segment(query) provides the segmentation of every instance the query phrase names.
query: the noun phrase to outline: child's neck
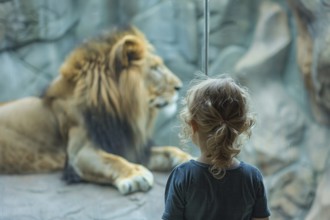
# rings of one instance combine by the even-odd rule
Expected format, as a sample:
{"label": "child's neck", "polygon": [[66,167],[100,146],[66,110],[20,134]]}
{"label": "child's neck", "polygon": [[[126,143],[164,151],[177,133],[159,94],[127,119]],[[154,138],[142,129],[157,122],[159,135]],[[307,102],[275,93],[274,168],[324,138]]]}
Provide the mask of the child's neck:
{"label": "child's neck", "polygon": [[[197,161],[203,163],[208,164],[212,164],[210,160],[205,154],[201,153],[201,154],[197,159]],[[240,161],[234,157],[233,159],[232,157],[232,159],[228,168],[228,169],[232,169],[238,167],[240,163]]]}
{"label": "child's neck", "polygon": [[207,164],[211,164],[211,161],[210,160],[206,155],[202,154],[197,158],[197,161],[203,163]]}

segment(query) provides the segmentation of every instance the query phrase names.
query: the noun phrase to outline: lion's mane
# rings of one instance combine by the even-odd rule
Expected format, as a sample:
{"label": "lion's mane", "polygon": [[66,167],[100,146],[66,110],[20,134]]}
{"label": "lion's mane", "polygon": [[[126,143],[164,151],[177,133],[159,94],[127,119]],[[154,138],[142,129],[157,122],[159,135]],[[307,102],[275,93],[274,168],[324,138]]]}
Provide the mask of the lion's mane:
{"label": "lion's mane", "polygon": [[125,31],[121,31],[115,30],[102,36],[84,43],[78,48],[73,51],[64,63],[60,70],[63,77],[73,82],[74,87],[72,93],[72,95],[83,116],[85,124],[91,139],[101,148],[107,152],[123,156],[131,161],[141,163],[147,160],[150,144],[150,135],[147,126],[153,119],[153,114],[151,109],[149,109],[147,99],[148,93],[144,85],[144,75],[142,74],[145,57],[150,46],[143,35],[134,28],[129,28]]}

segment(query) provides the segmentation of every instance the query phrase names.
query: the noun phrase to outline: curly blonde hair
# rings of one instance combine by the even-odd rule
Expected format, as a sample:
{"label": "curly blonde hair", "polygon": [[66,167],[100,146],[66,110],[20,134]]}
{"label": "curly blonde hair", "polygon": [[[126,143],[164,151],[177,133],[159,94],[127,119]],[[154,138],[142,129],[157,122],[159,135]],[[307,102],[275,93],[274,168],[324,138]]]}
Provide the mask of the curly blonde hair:
{"label": "curly blonde hair", "polygon": [[184,105],[180,115],[181,121],[181,128],[180,138],[183,143],[189,142],[193,133],[190,124],[193,119],[198,124],[198,131],[205,135],[206,139],[206,146],[207,156],[211,162],[209,170],[215,178],[220,179],[225,175],[227,169],[230,165],[233,157],[239,154],[242,143],[239,139],[243,135],[250,137],[251,133],[251,129],[254,124],[254,119],[249,112],[248,105],[248,94],[247,89],[241,86],[228,76],[223,75],[217,78],[206,77],[206,79],[196,80],[188,91],[183,103]]}

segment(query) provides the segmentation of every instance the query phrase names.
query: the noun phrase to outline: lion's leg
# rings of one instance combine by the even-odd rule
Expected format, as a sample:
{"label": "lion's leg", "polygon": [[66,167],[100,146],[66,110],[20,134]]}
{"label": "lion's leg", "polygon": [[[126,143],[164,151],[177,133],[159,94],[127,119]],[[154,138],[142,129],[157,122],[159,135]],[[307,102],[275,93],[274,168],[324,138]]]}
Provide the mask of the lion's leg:
{"label": "lion's leg", "polygon": [[155,147],[151,148],[151,157],[149,163],[147,167],[152,170],[159,171],[169,171],[176,166],[193,158],[192,157],[192,156],[176,147],[167,146],[165,147]]}
{"label": "lion's leg", "polygon": [[[148,169],[140,165],[132,163],[119,156],[107,153],[105,151],[98,149],[88,140],[83,141],[76,139],[76,141],[70,139],[70,145],[68,151],[70,165],[79,176],[81,178],[87,181],[105,184],[113,184],[122,194],[126,194],[138,191],[147,191],[153,186],[153,175]],[[80,137],[82,133],[78,130],[69,132],[72,134],[79,134],[75,137],[69,137],[74,139]],[[79,146],[74,144],[83,144]]]}

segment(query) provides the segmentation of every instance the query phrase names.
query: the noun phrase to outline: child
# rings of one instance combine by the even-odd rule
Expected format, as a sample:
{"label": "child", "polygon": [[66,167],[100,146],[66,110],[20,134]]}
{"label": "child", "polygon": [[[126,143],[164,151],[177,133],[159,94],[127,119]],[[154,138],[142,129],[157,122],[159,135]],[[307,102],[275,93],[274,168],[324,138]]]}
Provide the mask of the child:
{"label": "child", "polygon": [[257,168],[235,158],[240,152],[240,144],[238,139],[244,134],[250,136],[250,130],[254,122],[248,111],[247,96],[247,91],[234,82],[230,77],[222,77],[216,78],[208,78],[201,81],[188,90],[181,116],[182,122],[182,132],[181,136],[186,142],[190,139],[199,147],[201,154],[197,160],[192,160],[180,165],[173,170],[168,180],[165,191],[165,210],[162,218],[166,220],[256,220],[269,220],[270,213],[267,204],[266,194],[262,175]]}

